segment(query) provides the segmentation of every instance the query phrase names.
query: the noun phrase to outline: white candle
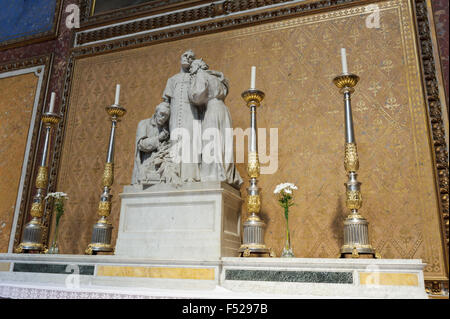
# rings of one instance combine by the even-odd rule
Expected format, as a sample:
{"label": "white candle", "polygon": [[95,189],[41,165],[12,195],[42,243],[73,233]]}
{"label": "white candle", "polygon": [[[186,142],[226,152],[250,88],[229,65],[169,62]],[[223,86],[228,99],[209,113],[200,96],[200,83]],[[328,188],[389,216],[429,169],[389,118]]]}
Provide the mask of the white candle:
{"label": "white candle", "polygon": [[345,48],[341,48],[341,56],[342,66],[342,70],[343,74],[347,74],[348,72],[347,63],[346,54],[346,50]]}
{"label": "white candle", "polygon": [[54,104],[56,95],[53,91],[51,94],[51,98],[50,102],[49,111],[47,112],[52,113],[53,113],[54,109]]}
{"label": "white candle", "polygon": [[117,105],[119,105],[120,88],[120,84],[117,84],[116,87],[115,100],[114,104]]}
{"label": "white candle", "polygon": [[251,69],[251,83],[250,87],[251,89],[255,89],[256,72],[256,66],[252,66]]}

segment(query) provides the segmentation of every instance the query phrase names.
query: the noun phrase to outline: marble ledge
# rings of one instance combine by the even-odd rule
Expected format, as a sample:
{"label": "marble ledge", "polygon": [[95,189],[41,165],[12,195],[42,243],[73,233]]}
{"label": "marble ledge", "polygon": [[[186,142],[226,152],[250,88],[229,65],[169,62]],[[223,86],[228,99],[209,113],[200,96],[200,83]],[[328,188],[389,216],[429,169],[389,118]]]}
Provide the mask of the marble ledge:
{"label": "marble ledge", "polygon": [[98,264],[131,265],[175,265],[198,266],[219,266],[222,262],[219,260],[168,260],[145,258],[134,258],[111,255],[82,255],[60,254],[55,255],[47,254],[26,254],[4,253],[0,253],[0,263],[17,262],[35,262],[66,263],[89,264]]}
{"label": "marble ledge", "polygon": [[250,258],[228,257],[222,257],[221,262],[222,266],[233,267],[244,267],[248,268],[253,267],[263,268],[268,267],[296,268],[317,269],[340,269],[365,270],[369,267],[377,267],[380,269],[392,269],[399,268],[403,270],[423,271],[423,270],[426,265],[421,259],[372,259],[320,258]]}
{"label": "marble ledge", "polygon": [[364,270],[368,267],[372,266],[379,267],[379,269],[393,269],[398,267],[403,270],[409,270],[422,271],[426,265],[421,259],[368,259],[314,258],[253,258],[231,257],[223,257],[219,260],[183,260],[140,258],[134,258],[111,255],[78,255],[60,254],[56,255],[42,254],[24,254],[0,253],[0,262],[42,262],[65,263],[108,264],[143,265],[149,264],[172,265],[222,266],[231,267],[244,267],[248,268],[252,267],[263,268],[279,267],[286,268],[327,269],[341,269]]}
{"label": "marble ledge", "polygon": [[150,186],[146,187],[142,185],[124,185],[123,192],[118,195],[123,198],[130,196],[136,197],[134,196],[165,195],[173,195],[187,193],[213,193],[226,191],[240,198],[241,198],[240,190],[233,187],[224,182],[196,182],[191,183],[185,183],[179,186],[175,186],[174,184],[157,184]]}
{"label": "marble ledge", "polygon": [[[257,293],[258,298],[279,298],[283,296],[296,298],[427,298],[424,287],[423,268],[425,264],[419,259],[331,259],[303,258],[253,258],[223,257],[219,260],[160,260],[145,258],[133,258],[110,255],[93,256],[79,255],[8,254],[0,254],[0,264],[4,269],[0,273],[0,296],[21,298],[27,296],[31,289],[39,289],[38,298],[43,298],[47,294],[54,295],[58,290],[65,289],[71,272],[65,268],[74,264],[80,266],[80,294],[94,297],[106,288],[117,294],[130,289],[144,289],[141,295],[156,296],[155,289],[164,289],[166,295],[183,290],[177,293],[186,297],[194,290],[210,297],[219,297],[212,291],[216,288],[225,289],[228,297],[235,298],[240,294]],[[19,283],[27,285],[18,294],[16,287]],[[47,287],[46,283],[52,283],[55,287]]]}

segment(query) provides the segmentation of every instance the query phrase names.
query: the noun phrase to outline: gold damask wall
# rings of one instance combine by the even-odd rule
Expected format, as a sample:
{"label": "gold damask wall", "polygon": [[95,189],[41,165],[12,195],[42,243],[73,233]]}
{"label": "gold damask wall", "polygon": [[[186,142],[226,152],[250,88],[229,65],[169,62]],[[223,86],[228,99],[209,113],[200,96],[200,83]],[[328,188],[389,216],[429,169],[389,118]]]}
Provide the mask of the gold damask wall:
{"label": "gold damask wall", "polygon": [[20,181],[30,122],[32,115],[34,102],[38,81],[38,77],[33,73],[25,73],[27,74],[17,75],[0,79],[0,90],[1,94],[0,105],[0,212],[0,253],[4,253],[8,252],[8,248],[14,216],[15,208]]}
{"label": "gold damask wall", "polygon": [[[292,208],[290,223],[294,252],[297,257],[313,257],[336,258],[343,241],[343,220],[347,212],[345,208],[345,173],[343,165],[344,139],[344,112],[342,98],[331,79],[341,71],[340,48],[347,47],[349,70],[362,77],[353,96],[353,113],[361,167],[359,173],[364,201],[361,212],[369,221],[371,243],[384,258],[421,258],[428,264],[425,270],[428,279],[445,277],[445,268],[426,107],[422,90],[411,6],[408,1],[378,2],[381,12],[381,28],[367,28],[365,7],[356,7],[207,35],[76,60],[57,190],[69,193],[67,214],[61,219],[61,253],[82,254],[89,243],[101,189],[101,179],[106,155],[110,124],[103,107],[113,102],[115,84],[121,83],[121,103],[129,111],[118,126],[115,154],[115,182],[113,188],[113,209],[110,219],[114,226],[113,245],[117,233],[120,210],[120,199],[118,195],[132,179],[135,131],[139,120],[150,117],[158,103],[168,78],[179,71],[179,56],[185,50],[191,48],[209,64],[210,68],[224,72],[230,81],[231,89],[226,101],[232,115],[234,127],[248,128],[249,112],[239,94],[249,87],[250,66],[257,65],[257,87],[267,94],[258,114],[258,127],[279,129],[278,169],[275,174],[261,176],[259,185],[262,189],[262,215],[267,224],[265,243],[280,254],[284,240],[284,216],[272,192],[277,184],[288,181],[300,186],[295,195],[296,205]],[[244,164],[237,164],[241,176],[246,176]],[[241,191],[245,197],[248,182],[246,178]]]}

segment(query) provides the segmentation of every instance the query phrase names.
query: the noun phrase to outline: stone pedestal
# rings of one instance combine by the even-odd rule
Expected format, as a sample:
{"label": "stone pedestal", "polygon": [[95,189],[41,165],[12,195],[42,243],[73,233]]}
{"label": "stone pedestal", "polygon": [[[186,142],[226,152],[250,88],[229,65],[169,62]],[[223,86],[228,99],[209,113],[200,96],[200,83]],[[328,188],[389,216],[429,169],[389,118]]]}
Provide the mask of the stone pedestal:
{"label": "stone pedestal", "polygon": [[215,182],[205,182],[203,183],[188,183],[178,187],[171,184],[160,184],[147,187],[125,186],[121,198],[121,213],[115,253],[117,256],[147,258],[163,260],[218,260],[222,257],[231,257],[238,256],[238,250],[241,244],[240,233],[240,211],[242,200],[239,191],[225,183]]}

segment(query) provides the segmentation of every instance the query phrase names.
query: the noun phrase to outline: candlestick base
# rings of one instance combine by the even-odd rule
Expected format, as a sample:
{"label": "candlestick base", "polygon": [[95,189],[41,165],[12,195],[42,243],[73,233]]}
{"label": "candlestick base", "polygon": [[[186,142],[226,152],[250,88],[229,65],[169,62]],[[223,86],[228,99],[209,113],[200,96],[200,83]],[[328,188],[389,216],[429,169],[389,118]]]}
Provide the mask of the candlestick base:
{"label": "candlestick base", "polygon": [[372,247],[369,242],[368,235],[368,223],[366,219],[360,215],[356,213],[357,214],[350,214],[344,222],[344,244],[341,248],[340,253],[340,258],[380,258],[380,256]]}
{"label": "candlestick base", "polygon": [[244,224],[244,230],[243,243],[240,247],[238,251],[242,257],[261,256],[270,254],[270,249],[265,246],[264,241],[264,233],[265,223],[260,219],[258,215],[252,214],[247,220]]}
{"label": "candlestick base", "polygon": [[102,218],[94,225],[93,229],[92,240],[85,252],[86,254],[90,255],[94,255],[99,252],[112,252],[114,249],[111,244],[111,238],[113,226],[103,218]]}
{"label": "candlestick base", "polygon": [[42,239],[44,227],[38,218],[33,218],[25,227],[23,234],[23,240],[15,250],[16,253],[31,252],[29,251],[41,252],[45,250],[45,246],[42,243]]}

